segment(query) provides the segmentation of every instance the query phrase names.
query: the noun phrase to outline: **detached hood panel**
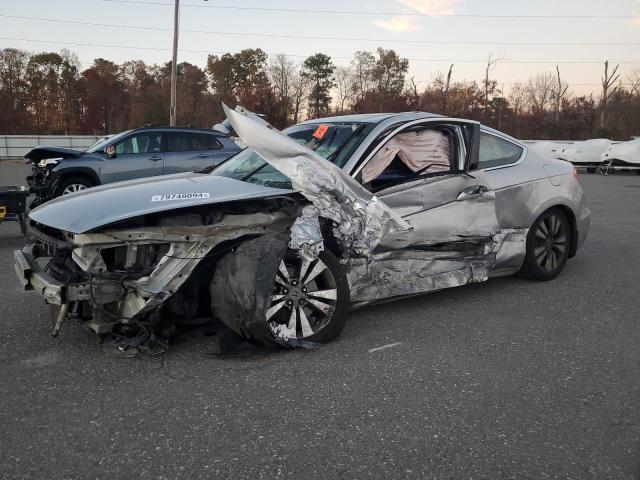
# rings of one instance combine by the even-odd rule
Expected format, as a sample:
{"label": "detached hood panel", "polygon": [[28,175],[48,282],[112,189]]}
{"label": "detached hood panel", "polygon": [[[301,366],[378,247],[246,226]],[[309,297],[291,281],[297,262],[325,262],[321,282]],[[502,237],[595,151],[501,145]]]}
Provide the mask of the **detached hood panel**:
{"label": "detached hood panel", "polygon": [[52,200],[30,212],[29,217],[36,222],[68,232],[84,233],[120,221],[148,214],[188,207],[259,198],[292,193],[291,190],[275,189],[220,176],[206,174],[184,173],[109,184],[92,188]]}
{"label": "detached hood panel", "polygon": [[52,146],[38,146],[26,154],[24,157],[32,162],[38,162],[43,159],[54,158],[77,158],[81,156],[83,152],[76,150]]}

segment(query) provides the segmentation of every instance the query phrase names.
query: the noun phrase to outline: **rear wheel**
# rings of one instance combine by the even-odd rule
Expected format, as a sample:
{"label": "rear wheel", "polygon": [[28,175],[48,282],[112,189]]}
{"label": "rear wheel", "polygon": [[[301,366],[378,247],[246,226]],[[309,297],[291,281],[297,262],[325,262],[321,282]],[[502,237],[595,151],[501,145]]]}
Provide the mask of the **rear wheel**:
{"label": "rear wheel", "polygon": [[62,179],[57,187],[56,196],[62,196],[78,192],[94,186],[92,182],[85,177],[75,176],[70,176]]}
{"label": "rear wheel", "polygon": [[545,212],[535,221],[528,234],[525,260],[522,271],[529,278],[542,281],[554,279],[562,270],[568,258],[571,241],[571,226],[566,214],[558,208],[554,208]]}
{"label": "rear wheel", "polygon": [[271,304],[266,313],[266,319],[269,329],[275,338],[286,342],[303,341],[325,343],[335,338],[344,327],[349,305],[349,288],[344,270],[337,259],[331,252],[325,251],[321,252],[318,258],[310,262],[302,259],[294,252],[289,250],[281,262],[275,279]]}

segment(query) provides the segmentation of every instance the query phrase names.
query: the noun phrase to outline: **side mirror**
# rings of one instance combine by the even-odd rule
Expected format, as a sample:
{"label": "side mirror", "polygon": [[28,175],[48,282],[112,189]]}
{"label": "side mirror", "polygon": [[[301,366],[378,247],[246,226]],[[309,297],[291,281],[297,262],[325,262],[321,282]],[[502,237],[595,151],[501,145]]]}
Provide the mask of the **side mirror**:
{"label": "side mirror", "polygon": [[104,152],[109,158],[113,158],[116,157],[116,150],[114,145],[110,145],[105,148]]}

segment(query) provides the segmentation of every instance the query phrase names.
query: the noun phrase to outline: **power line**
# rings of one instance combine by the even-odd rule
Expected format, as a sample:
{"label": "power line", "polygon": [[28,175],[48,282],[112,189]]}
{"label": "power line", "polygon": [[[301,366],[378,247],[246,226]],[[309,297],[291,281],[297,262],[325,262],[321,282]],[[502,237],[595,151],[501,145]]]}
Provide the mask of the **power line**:
{"label": "power line", "polygon": [[[640,18],[640,16],[626,15],[525,15],[505,14],[501,15],[487,14],[464,14],[444,13],[439,15],[417,12],[370,11],[348,10],[295,9],[291,8],[265,7],[251,7],[220,5],[207,5],[187,3],[181,4],[185,7],[251,11],[298,13],[307,14],[311,13],[326,14],[353,15],[391,16],[398,15],[405,16],[428,17],[447,17],[470,18],[499,18],[514,19],[518,18],[537,19],[631,19]],[[105,2],[147,5],[174,6],[173,3],[169,3],[153,1],[131,0],[101,0]]]}
{"label": "power line", "polygon": [[[296,39],[323,40],[356,41],[401,43],[418,44],[459,45],[497,45],[506,46],[510,45],[523,46],[577,46],[581,47],[588,46],[640,46],[640,43],[610,42],[507,42],[429,40],[391,39],[354,37],[320,36],[283,34],[255,33],[187,29],[182,28],[180,32],[221,35],[277,38]],[[0,14],[1,18],[6,18],[69,24],[118,28],[163,31],[170,31],[170,28],[138,25],[130,25],[103,23],[40,17],[21,16]]]}
{"label": "power line", "polygon": [[[168,51],[171,49],[165,48],[136,46],[130,45],[105,44],[93,43],[69,42],[11,37],[0,37],[0,40],[25,41],[26,42],[81,46],[142,50],[161,51]],[[594,61],[578,61],[566,60],[562,61],[554,60],[545,61],[539,60],[514,60],[506,59],[500,61],[500,63],[509,64],[601,64],[604,60]],[[465,63],[479,63],[484,64],[488,61],[485,59],[442,59],[410,58],[407,60],[417,62],[424,62]],[[220,54],[229,53],[226,51],[181,49],[182,52],[193,53],[211,53]],[[621,64],[638,64],[638,61],[622,61],[610,60],[610,63]],[[290,57],[306,58],[310,55],[292,54],[287,53],[283,54]],[[352,59],[352,56],[331,56],[331,58],[338,59]]]}

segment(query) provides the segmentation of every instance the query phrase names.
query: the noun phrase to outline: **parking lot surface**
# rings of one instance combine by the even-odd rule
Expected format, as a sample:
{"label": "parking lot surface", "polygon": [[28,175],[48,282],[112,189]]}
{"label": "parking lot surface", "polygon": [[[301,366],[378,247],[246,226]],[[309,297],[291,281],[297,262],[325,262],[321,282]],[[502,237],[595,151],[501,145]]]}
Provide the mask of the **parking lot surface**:
{"label": "parking lot surface", "polygon": [[[12,250],[23,246],[17,224],[0,224],[0,361],[3,366],[0,387],[0,478],[421,478],[511,478],[640,479],[640,176],[625,174],[581,176],[594,215],[588,241],[555,281],[541,283],[510,277],[353,311],[341,336],[331,344],[312,350],[278,351],[247,349],[230,357],[213,355],[213,338],[200,328],[177,337],[165,355],[137,358],[114,358],[103,355],[96,336],[75,323],[65,323],[60,337],[53,339],[46,305],[36,293],[21,293],[13,273]],[[27,169],[18,163],[0,161],[0,184],[20,184]]]}

